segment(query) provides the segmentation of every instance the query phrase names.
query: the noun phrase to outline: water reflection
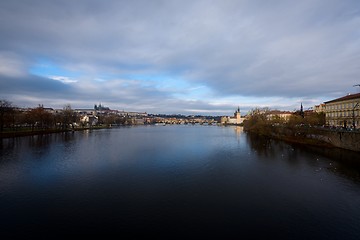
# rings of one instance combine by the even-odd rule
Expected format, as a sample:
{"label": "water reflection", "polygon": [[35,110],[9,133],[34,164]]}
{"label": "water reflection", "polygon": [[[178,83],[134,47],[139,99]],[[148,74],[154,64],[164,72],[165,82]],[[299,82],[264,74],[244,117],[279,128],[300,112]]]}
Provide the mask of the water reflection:
{"label": "water reflection", "polygon": [[306,147],[300,147],[300,148],[312,153],[317,154],[324,157],[328,159],[328,165],[324,167],[330,171],[337,175],[348,178],[359,183],[360,181],[360,153],[343,149],[337,148],[321,148],[308,146]]}
{"label": "water reflection", "polygon": [[281,159],[291,165],[300,165],[305,163],[308,165],[313,167],[318,172],[322,170],[331,172],[335,174],[352,180],[360,183],[360,153],[352,151],[336,148],[317,147],[308,145],[304,145],[289,143],[255,134],[247,133],[246,138],[247,142],[253,151],[255,153],[261,158],[267,161]]}
{"label": "water reflection", "polygon": [[286,237],[290,239],[328,238],[336,235],[348,240],[358,236],[360,223],[360,185],[358,179],[359,168],[348,159],[359,159],[357,154],[335,150],[308,148],[245,133],[239,127],[191,126],[150,126],[110,129],[1,140],[0,157],[0,219],[2,223],[0,231],[8,233],[20,231],[24,233],[35,232],[42,233],[78,231],[82,233],[97,232],[137,233],[142,231],[148,233],[209,233],[218,232],[221,240],[226,234],[247,235],[265,238],[269,236]]}

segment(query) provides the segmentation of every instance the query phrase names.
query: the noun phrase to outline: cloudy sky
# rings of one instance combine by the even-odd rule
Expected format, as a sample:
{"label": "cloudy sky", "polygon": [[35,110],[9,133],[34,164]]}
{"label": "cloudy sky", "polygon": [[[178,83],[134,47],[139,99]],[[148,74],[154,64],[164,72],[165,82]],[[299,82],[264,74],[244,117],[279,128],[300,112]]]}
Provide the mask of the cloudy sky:
{"label": "cloudy sky", "polygon": [[352,86],[360,83],[360,0],[305,0],[299,1],[277,0],[208,0],[204,1],[182,0],[106,0],[102,1],[88,0],[63,0],[59,1],[39,0],[1,0],[0,8],[0,99],[5,99],[20,107],[32,107],[42,103],[47,107],[61,108],[69,102],[73,108],[90,108],[100,103],[114,109],[133,111],[145,111],[149,113],[171,113],[217,115],[230,115],[239,105],[243,113],[255,107],[269,107],[273,109],[293,110],[299,108],[301,101],[305,108],[351,93],[360,92],[359,88]]}

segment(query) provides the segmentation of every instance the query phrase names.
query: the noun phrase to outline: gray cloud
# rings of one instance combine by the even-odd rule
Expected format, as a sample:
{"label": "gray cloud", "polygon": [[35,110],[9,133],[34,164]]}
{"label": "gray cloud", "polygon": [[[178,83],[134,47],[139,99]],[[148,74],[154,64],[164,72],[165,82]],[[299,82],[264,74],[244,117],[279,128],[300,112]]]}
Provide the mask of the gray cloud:
{"label": "gray cloud", "polygon": [[[14,89],[8,86],[9,76],[0,78],[0,94],[5,95],[12,91],[13,95],[26,94],[41,100],[41,96],[56,97],[61,101],[68,99],[83,106],[88,101],[104,101],[111,105],[150,111],[209,111],[229,111],[231,103],[214,105],[215,100],[230,97],[248,97],[253,99],[243,105],[254,106],[253,98],[279,98],[289,103],[288,108],[293,108],[302,100],[313,103],[330,99],[355,90],[351,87],[360,80],[360,70],[358,66],[360,59],[360,1],[319,0],[289,1],[164,1],[28,1],[9,0],[0,2],[0,62],[4,63],[0,73],[22,80],[12,81],[20,86]],[[81,73],[76,83],[67,84],[29,75],[28,71],[40,59],[46,59],[66,70]],[[187,87],[166,91],[148,79],[126,78],[130,75],[168,77],[188,86],[205,86],[211,91],[207,99],[189,97],[182,98],[176,97],[177,90],[183,97]],[[274,102],[269,104],[275,107],[283,107]],[[95,81],[103,78],[103,82]],[[242,103],[234,102],[235,106]]]}
{"label": "gray cloud", "polygon": [[62,94],[64,92],[71,91],[71,87],[58,81],[41,77],[28,75],[30,76],[13,77],[1,76],[0,74],[0,80],[1,78],[0,84],[1,92],[9,94],[26,94],[31,92],[35,95],[40,95],[48,94],[52,95],[58,92]]}

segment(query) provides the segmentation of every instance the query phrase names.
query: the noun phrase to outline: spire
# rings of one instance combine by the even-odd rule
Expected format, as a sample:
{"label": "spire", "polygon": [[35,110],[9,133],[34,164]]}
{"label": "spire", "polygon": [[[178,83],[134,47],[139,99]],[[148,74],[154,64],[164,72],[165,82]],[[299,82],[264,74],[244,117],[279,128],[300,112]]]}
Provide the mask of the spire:
{"label": "spire", "polygon": [[240,109],[238,105],[237,113],[238,111],[240,114]]}
{"label": "spire", "polygon": [[300,114],[304,119],[304,115],[303,106],[301,102]]}

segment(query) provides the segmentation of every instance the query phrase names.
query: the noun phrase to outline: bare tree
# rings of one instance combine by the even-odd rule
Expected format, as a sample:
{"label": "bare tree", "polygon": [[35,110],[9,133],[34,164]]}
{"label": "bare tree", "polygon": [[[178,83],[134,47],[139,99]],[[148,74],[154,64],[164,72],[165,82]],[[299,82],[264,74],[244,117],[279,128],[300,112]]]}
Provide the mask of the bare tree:
{"label": "bare tree", "polygon": [[72,108],[70,104],[66,104],[64,107],[61,116],[62,114],[62,128],[65,129],[71,124],[72,128],[74,128],[74,122],[76,122],[76,115]]}
{"label": "bare tree", "polygon": [[14,107],[11,102],[10,102],[6,100],[0,100],[0,132],[3,132],[4,128],[4,126],[8,124],[8,120],[13,118],[11,116],[14,112]]}
{"label": "bare tree", "polygon": [[35,126],[40,129],[44,129],[51,128],[53,125],[53,114],[49,112],[46,111],[42,105],[37,106],[39,107],[30,110],[26,115],[26,123],[31,125],[33,130]]}

